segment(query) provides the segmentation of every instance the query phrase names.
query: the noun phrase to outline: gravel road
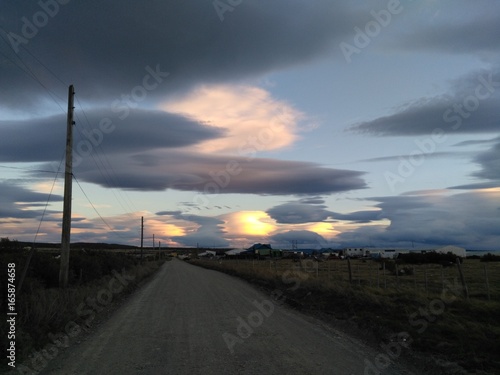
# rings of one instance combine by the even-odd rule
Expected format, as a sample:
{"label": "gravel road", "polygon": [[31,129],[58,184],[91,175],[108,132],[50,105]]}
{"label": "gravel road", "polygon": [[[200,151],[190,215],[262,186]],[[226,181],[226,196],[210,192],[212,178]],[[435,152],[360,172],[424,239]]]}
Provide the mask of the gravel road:
{"label": "gravel road", "polygon": [[260,375],[305,374],[389,374],[393,375],[420,374],[407,368],[398,360],[380,372],[375,365],[377,356],[385,352],[380,348],[371,348],[364,343],[313,318],[305,315],[277,302],[273,295],[263,293],[247,282],[225,274],[201,268],[179,260],[173,260],[165,263],[152,280],[137,291],[91,334],[79,343],[70,347],[51,360],[41,374],[104,374],[108,375],[141,374],[256,374]]}

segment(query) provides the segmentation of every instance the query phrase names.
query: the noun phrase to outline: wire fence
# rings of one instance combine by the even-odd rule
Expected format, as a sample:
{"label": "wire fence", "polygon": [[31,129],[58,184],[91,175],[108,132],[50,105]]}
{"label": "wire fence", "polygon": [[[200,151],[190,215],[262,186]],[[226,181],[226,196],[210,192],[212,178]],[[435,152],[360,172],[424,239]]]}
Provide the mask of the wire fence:
{"label": "wire fence", "polygon": [[268,260],[246,259],[230,259],[218,260],[222,265],[236,269],[259,273],[270,273],[280,277],[285,271],[302,272],[307,272],[309,276],[325,283],[337,283],[345,286],[377,288],[395,292],[407,292],[411,291],[433,295],[440,295],[450,284],[460,289],[464,298],[469,298],[500,301],[500,262],[482,262],[477,259],[465,259],[460,264],[448,263],[444,265],[438,264],[399,264],[390,260],[379,261],[359,259],[318,261],[309,258],[294,261],[288,259]]}

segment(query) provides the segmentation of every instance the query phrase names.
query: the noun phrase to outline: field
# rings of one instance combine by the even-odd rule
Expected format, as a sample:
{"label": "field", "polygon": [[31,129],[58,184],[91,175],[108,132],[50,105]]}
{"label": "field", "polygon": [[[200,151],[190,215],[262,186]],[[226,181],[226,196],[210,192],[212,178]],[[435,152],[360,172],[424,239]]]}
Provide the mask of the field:
{"label": "field", "polygon": [[[59,288],[59,261],[56,257],[57,252],[50,248],[37,250],[32,256],[22,288],[20,289],[19,281],[28,257],[28,251],[5,247],[0,250],[0,265],[14,264],[16,288],[15,293],[15,306],[16,318],[15,335],[17,363],[38,356],[40,361],[44,361],[53,356],[60,346],[64,346],[70,341],[78,340],[81,334],[88,330],[119,302],[123,298],[130,293],[158,269],[165,259],[155,260],[153,252],[141,262],[134,253],[130,254],[128,250],[93,250],[89,248],[85,250],[72,250],[70,257],[69,284],[66,289]],[[6,265],[0,269],[1,304],[7,307],[7,282],[9,278]],[[3,352],[7,352],[7,321],[5,318],[0,325]],[[7,359],[5,355],[0,362],[0,373],[7,367]]]}
{"label": "field", "polygon": [[444,266],[437,264],[415,265],[397,265],[392,262],[381,263],[370,260],[355,259],[318,262],[308,259],[297,262],[290,260],[245,260],[241,259],[207,260],[198,259],[191,262],[197,265],[235,275],[260,285],[271,293],[285,296],[288,303],[294,307],[318,315],[324,319],[349,323],[381,345],[404,338],[410,342],[414,353],[423,353],[443,365],[443,373],[461,373],[460,368],[466,369],[469,373],[486,374],[500,373],[500,262],[482,262],[478,259],[466,259],[461,266],[464,280],[468,294],[467,298],[457,264]]}

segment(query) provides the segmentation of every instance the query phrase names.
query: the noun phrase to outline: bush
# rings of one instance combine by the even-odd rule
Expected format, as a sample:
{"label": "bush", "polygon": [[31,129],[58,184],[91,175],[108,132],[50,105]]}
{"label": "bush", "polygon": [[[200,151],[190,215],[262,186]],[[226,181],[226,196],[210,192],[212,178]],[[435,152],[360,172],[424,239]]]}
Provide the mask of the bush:
{"label": "bush", "polygon": [[450,252],[446,254],[438,253],[434,251],[429,252],[421,253],[412,252],[405,254],[400,253],[398,256],[398,260],[400,260],[408,264],[428,264],[432,263],[437,264],[442,264],[455,263],[458,256]]}
{"label": "bush", "polygon": [[481,262],[499,262],[500,260],[500,256],[498,255],[494,255],[490,253],[488,253],[481,258]]}

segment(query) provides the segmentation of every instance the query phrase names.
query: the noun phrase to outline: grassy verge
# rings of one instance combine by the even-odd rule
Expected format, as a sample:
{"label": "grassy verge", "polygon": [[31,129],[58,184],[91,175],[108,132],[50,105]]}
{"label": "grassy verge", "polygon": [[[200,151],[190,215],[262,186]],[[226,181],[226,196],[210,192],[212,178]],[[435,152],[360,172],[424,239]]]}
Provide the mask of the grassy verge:
{"label": "grassy verge", "polygon": [[414,354],[420,353],[433,358],[432,363],[440,366],[440,374],[462,373],[457,364],[469,373],[484,374],[500,374],[500,324],[498,320],[500,308],[500,302],[475,299],[465,300],[462,296],[462,286],[454,282],[445,282],[445,288],[439,293],[431,293],[410,289],[401,290],[377,288],[373,286],[344,282],[338,280],[318,277],[315,272],[308,272],[297,266],[295,270],[274,268],[270,262],[194,260],[194,264],[228,273],[260,285],[270,291],[282,293],[293,307],[318,315],[324,319],[349,322],[365,332],[377,343],[386,345],[391,342],[402,340],[413,349]]}
{"label": "grassy verge", "polygon": [[[16,365],[24,364],[32,370],[42,369],[47,361],[56,356],[60,349],[75,341],[101,319],[123,299],[156,272],[165,260],[146,261],[141,264],[133,259],[129,259],[121,254],[112,254],[104,252],[77,253],[70,259],[72,270],[71,282],[68,288],[62,290],[54,285],[58,277],[58,261],[50,254],[36,254],[34,258],[21,292],[16,295],[16,312],[15,341]],[[1,253],[0,257],[7,262],[16,262],[17,275],[20,275],[26,256],[18,253]],[[8,345],[6,320],[4,318],[0,326],[3,352],[7,352]],[[2,356],[0,372],[11,369],[5,356]],[[6,289],[6,284],[1,282],[2,291]],[[5,297],[2,293],[2,305],[5,306]],[[1,281],[8,280],[5,276]]]}

